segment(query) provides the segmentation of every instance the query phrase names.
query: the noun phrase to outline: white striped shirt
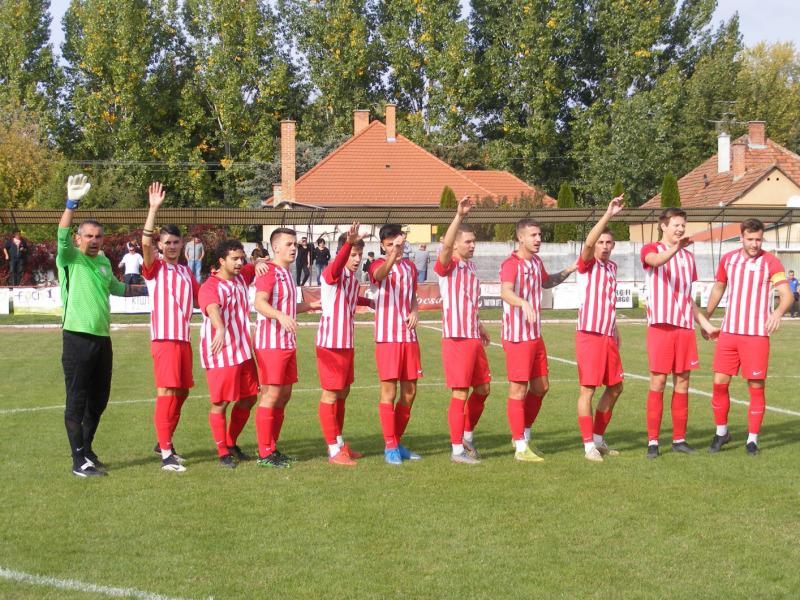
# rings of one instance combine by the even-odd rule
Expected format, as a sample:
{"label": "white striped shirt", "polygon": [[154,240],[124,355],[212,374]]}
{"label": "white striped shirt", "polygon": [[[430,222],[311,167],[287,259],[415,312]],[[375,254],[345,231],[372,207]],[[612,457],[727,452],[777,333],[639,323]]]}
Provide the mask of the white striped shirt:
{"label": "white striped shirt", "polygon": [[146,279],[154,281],[152,297],[152,309],[150,323],[150,333],[151,341],[164,340],[190,342],[190,323],[194,302],[198,298],[199,287],[190,270],[185,265],[168,263],[157,257],[149,268],[143,268],[142,274]]}
{"label": "white striped shirt", "polygon": [[[213,275],[202,284],[199,295],[199,303],[204,316],[200,334],[200,358],[202,368],[230,367],[238,365],[252,358],[249,313],[250,309],[248,289],[254,278],[254,268],[252,264],[243,265],[241,273],[232,280],[225,280]],[[216,332],[206,312],[206,307],[212,304],[219,305],[220,315],[225,327],[225,341],[222,350],[216,354],[212,353],[210,347]]]}
{"label": "white striped shirt", "polygon": [[354,315],[358,302],[359,282],[356,274],[345,267],[351,252],[351,246],[345,243],[332,263],[327,266],[322,274],[320,296],[321,294],[322,313],[316,339],[316,346],[334,349],[349,349],[354,347]]}
{"label": "white striped shirt", "polygon": [[548,275],[540,258],[534,254],[530,260],[519,257],[518,251],[513,251],[510,257],[503,262],[500,269],[500,277],[501,283],[513,283],[513,290],[515,294],[530,304],[536,316],[534,323],[526,320],[521,307],[515,307],[503,301],[503,322],[502,339],[511,342],[519,342],[535,340],[541,337],[540,310],[541,312],[542,282],[547,279]]}
{"label": "white striped shirt", "polygon": [[443,338],[480,338],[479,330],[478,307],[480,292],[480,284],[474,263],[469,260],[461,260],[453,256],[448,266],[444,268],[438,258],[434,267],[434,271],[439,277],[439,286],[443,309]]}
{"label": "white striped shirt", "polygon": [[773,312],[773,302],[774,286],[787,282],[783,266],[779,259],[771,254],[763,251],[755,258],[743,256],[741,250],[736,250],[723,255],[716,274],[716,280],[727,284],[728,299],[721,330],[732,334],[756,336],[768,336],[765,327],[766,321]]}
{"label": "white striped shirt", "polygon": [[413,262],[405,259],[396,262],[392,267],[386,278],[379,282],[373,278],[373,274],[385,263],[385,259],[381,258],[373,262],[369,270],[372,294],[375,305],[375,342],[410,342],[417,341],[416,330],[407,328],[406,320],[411,311],[412,301],[415,296],[417,288],[417,269]]}
{"label": "white striped shirt", "polygon": [[695,263],[693,254],[684,249],[680,250],[662,266],[651,267],[645,263],[645,256],[652,253],[661,253],[669,247],[659,242],[643,245],[640,257],[645,273],[646,291],[646,311],[649,325],[666,324],[689,329],[695,329],[691,305],[691,295],[692,283],[697,280]]}
{"label": "white striped shirt", "polygon": [[617,265],[611,261],[604,263],[593,257],[586,263],[579,257],[577,273],[577,281],[580,303],[578,314],[577,330],[597,333],[609,336],[613,336],[615,325],[616,303]]}
{"label": "white striped shirt", "polygon": [[[267,274],[257,278],[255,283],[256,293],[262,292],[267,294],[270,306],[296,320],[297,296],[297,289],[291,274],[288,269],[271,263]],[[258,312],[255,333],[255,346],[256,350],[271,349],[296,349],[296,334],[285,329],[277,319],[270,319]]]}

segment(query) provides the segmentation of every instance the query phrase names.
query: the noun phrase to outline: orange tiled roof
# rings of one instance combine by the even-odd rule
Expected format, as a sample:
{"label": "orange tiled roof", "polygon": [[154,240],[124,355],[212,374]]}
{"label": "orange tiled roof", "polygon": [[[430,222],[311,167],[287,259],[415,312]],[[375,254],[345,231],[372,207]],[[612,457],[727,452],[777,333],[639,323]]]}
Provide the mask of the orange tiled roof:
{"label": "orange tiled roof", "polygon": [[[537,190],[512,174],[506,171],[494,171],[460,170],[459,172],[468,178],[485,188],[490,190],[493,194],[500,198],[505,197],[510,200],[517,198],[524,194],[533,197],[537,192]],[[542,198],[544,206],[557,206],[557,200],[544,193]]]}
{"label": "orange tiled roof", "polygon": [[[678,184],[682,207],[700,207],[726,205],[736,200],[775,168],[795,182],[800,181],[800,157],[768,138],[764,147],[750,147],[748,135],[743,135],[730,145],[743,143],[745,147],[745,173],[737,178],[732,172],[718,173],[718,160],[716,154],[681,178]],[[642,206],[647,208],[660,206],[661,194],[659,193]],[[707,178],[708,186],[705,182],[704,174]]]}
{"label": "orange tiled roof", "polygon": [[[374,121],[361,132],[347,141],[298,179],[295,185],[295,201],[302,204],[321,206],[356,206],[360,205],[379,206],[438,206],[443,187],[452,187],[457,199],[466,195],[516,198],[520,193],[509,195],[509,191],[522,191],[533,196],[535,189],[506,172],[487,172],[493,175],[481,178],[472,176],[473,171],[458,171],[401,135],[396,135],[396,142],[386,142],[386,127],[381,121]],[[500,185],[497,191],[489,186],[494,181]],[[499,173],[500,177],[495,180],[494,173]]]}

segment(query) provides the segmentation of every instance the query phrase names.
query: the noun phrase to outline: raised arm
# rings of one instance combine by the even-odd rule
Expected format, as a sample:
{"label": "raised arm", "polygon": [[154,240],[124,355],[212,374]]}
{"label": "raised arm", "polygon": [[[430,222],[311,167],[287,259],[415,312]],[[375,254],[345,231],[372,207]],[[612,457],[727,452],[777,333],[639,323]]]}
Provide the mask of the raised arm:
{"label": "raised arm", "polygon": [[64,228],[71,228],[74,216],[74,210],[78,208],[80,200],[86,195],[91,187],[87,177],[81,173],[77,175],[69,176],[67,184],[67,197],[66,206],[59,223],[59,227]]}
{"label": "raised arm", "polygon": [[142,233],[142,254],[145,268],[149,269],[155,260],[156,254],[153,243],[155,221],[156,213],[166,197],[161,182],[155,182],[150,184],[148,191],[149,193],[149,210]]}
{"label": "raised arm", "polygon": [[404,237],[401,234],[394,239],[392,246],[391,245],[387,251],[385,260],[379,268],[375,270],[371,277],[375,280],[379,282],[384,280],[389,274],[393,266],[402,259],[403,253],[403,247]]}
{"label": "raised arm", "polygon": [[581,255],[583,262],[586,263],[594,256],[594,246],[612,218],[620,212],[624,207],[624,194],[623,194],[611,200],[606,211],[596,225],[592,228],[587,236]]}
{"label": "raised arm", "polygon": [[458,203],[457,211],[446,233],[442,242],[442,249],[439,255],[438,260],[443,267],[447,267],[451,262],[455,240],[464,217],[468,214],[472,206],[470,196],[464,196]]}
{"label": "raised arm", "polygon": [[542,288],[547,289],[552,288],[560,284],[572,273],[577,270],[578,264],[577,259],[570,266],[558,273],[549,275],[542,283]]}
{"label": "raised arm", "polygon": [[674,245],[659,253],[653,252],[650,253],[645,256],[644,261],[647,265],[653,268],[661,266],[665,264],[679,251],[687,247],[694,242],[688,237],[683,237]]}

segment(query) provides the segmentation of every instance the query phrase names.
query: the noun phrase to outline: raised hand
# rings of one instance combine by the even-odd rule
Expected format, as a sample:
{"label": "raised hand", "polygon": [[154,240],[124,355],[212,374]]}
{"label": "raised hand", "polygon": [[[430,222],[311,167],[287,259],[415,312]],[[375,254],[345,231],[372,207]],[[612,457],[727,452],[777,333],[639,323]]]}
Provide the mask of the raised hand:
{"label": "raised hand", "polygon": [[472,207],[472,203],[469,195],[465,195],[461,200],[460,198],[457,209],[457,214],[463,217],[468,214]]}
{"label": "raised hand", "polygon": [[354,222],[351,226],[347,233],[346,242],[351,246],[363,239],[364,235],[359,235],[360,222]]}
{"label": "raised hand", "polygon": [[165,192],[160,182],[154,182],[150,184],[148,189],[149,195],[149,204],[151,209],[158,209],[164,201],[165,197]]}
{"label": "raised hand", "polygon": [[624,194],[623,194],[611,200],[608,206],[607,211],[612,217],[616,215],[623,210],[625,206],[624,201]]}
{"label": "raised hand", "polygon": [[[88,192],[92,185],[88,181],[88,177],[82,174],[68,176],[67,189],[68,208],[76,208],[78,203]],[[74,203],[74,207],[69,205],[70,202]]]}

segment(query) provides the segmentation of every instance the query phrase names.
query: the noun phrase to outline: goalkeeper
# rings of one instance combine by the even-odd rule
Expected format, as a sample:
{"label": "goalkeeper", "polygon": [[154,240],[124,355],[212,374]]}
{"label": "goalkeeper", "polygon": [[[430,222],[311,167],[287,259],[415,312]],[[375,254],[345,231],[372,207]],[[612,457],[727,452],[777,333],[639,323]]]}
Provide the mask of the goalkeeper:
{"label": "goalkeeper", "polygon": [[81,222],[77,231],[79,247],[74,247],[70,235],[75,210],[91,186],[85,175],[75,175],[68,178],[66,208],[59,223],[56,265],[61,287],[63,338],[62,364],[65,378],[66,395],[65,424],[73,458],[72,474],[79,477],[105,476],[104,466],[91,447],[101,416],[107,405],[110,392],[112,365],[112,346],[110,338],[110,319],[109,294],[121,296],[142,295],[144,286],[127,286],[115,278],[109,260],[99,253],[103,240],[102,226],[97,222],[89,220]]}

